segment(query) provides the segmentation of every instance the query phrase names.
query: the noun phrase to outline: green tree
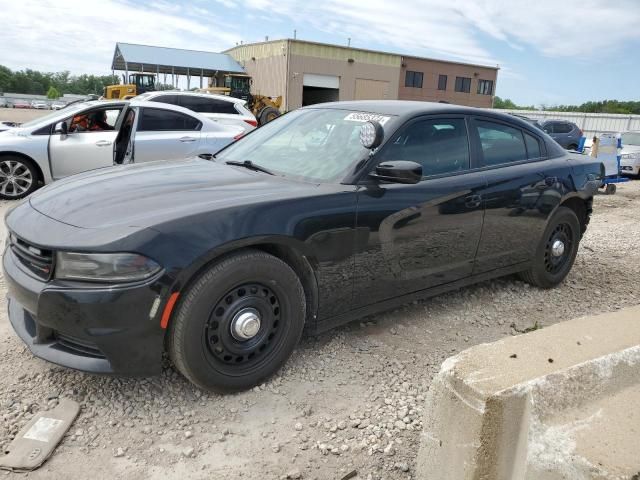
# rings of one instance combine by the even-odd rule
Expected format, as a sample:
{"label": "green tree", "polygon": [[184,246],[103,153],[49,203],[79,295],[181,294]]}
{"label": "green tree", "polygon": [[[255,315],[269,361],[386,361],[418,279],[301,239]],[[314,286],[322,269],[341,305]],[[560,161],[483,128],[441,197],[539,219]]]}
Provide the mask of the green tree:
{"label": "green tree", "polygon": [[516,104],[510,99],[503,99],[497,96],[494,99],[494,108],[499,109],[507,109],[530,110],[535,110],[535,106],[520,106]]}
{"label": "green tree", "polygon": [[53,86],[50,86],[46,94],[48,99],[57,99],[61,96],[58,90],[52,85]]}

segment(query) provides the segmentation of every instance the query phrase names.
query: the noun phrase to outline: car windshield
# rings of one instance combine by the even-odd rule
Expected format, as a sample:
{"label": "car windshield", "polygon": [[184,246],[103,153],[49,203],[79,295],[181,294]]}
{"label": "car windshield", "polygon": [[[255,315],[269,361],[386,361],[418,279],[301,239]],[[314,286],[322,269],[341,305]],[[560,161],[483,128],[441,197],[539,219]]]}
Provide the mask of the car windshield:
{"label": "car windshield", "polygon": [[629,145],[640,146],[640,132],[627,132],[622,134],[622,142],[623,148],[625,145]]}
{"label": "car windshield", "polygon": [[61,120],[71,115],[76,112],[82,110],[88,106],[84,103],[78,103],[67,107],[62,110],[59,110],[37,118],[28,122],[19,125],[24,128],[28,128],[36,126],[43,124],[51,123],[57,119]]}
{"label": "car windshield", "polygon": [[263,126],[221,152],[216,159],[221,162],[250,162],[279,175],[316,183],[326,183],[338,181],[344,178],[349,169],[368,155],[368,150],[363,147],[359,138],[360,131],[363,121],[354,112],[336,109],[301,109],[289,113]]}

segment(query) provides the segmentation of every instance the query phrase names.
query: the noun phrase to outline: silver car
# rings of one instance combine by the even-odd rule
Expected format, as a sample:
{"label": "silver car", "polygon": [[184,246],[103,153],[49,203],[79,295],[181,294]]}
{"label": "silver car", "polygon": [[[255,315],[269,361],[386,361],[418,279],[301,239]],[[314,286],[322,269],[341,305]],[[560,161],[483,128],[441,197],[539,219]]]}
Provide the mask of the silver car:
{"label": "silver car", "polygon": [[181,107],[167,104],[131,101],[92,101],[72,105],[12,129],[0,133],[0,198],[15,199],[24,197],[40,186],[70,175],[98,168],[121,164],[173,159],[184,159],[195,156],[210,156],[244,134],[241,128],[221,125],[199,114]]}

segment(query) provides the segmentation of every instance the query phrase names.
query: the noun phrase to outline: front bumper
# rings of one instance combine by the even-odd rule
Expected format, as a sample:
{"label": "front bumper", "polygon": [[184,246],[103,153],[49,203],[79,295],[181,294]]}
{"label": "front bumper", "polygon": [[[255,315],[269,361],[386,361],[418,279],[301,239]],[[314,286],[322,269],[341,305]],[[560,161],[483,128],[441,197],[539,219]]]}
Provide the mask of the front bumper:
{"label": "front bumper", "polygon": [[5,250],[3,267],[8,289],[8,314],[13,328],[35,356],[59,365],[87,372],[142,376],[156,374],[161,371],[161,363],[164,346],[164,331],[160,326],[161,305],[165,304],[160,294],[162,290],[158,276],[146,282],[128,286],[97,286],[44,282],[27,272],[10,248]]}
{"label": "front bumper", "polygon": [[640,173],[640,163],[629,163],[621,162],[621,174],[626,175],[639,175]]}

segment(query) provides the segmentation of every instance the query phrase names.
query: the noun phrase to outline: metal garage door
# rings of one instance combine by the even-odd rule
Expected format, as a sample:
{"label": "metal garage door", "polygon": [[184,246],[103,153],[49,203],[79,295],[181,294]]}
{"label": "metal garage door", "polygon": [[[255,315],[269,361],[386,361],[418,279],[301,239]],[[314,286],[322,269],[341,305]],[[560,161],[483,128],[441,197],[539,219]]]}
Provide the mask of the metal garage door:
{"label": "metal garage door", "polygon": [[305,86],[325,88],[334,89],[339,89],[339,77],[335,76],[318,74],[313,74],[305,73],[303,79],[303,85]]}
{"label": "metal garage door", "polygon": [[368,100],[387,99],[389,94],[389,82],[385,81],[356,78],[355,95],[355,100]]}

